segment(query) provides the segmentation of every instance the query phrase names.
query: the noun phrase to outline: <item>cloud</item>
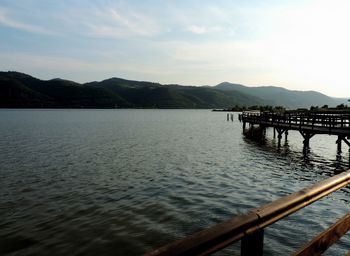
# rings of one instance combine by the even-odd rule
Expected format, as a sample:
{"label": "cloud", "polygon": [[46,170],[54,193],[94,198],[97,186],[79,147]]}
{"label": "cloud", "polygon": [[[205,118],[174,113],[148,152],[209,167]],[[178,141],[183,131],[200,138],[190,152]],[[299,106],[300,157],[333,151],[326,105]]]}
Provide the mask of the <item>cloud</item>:
{"label": "cloud", "polygon": [[207,28],[203,26],[191,25],[193,26],[189,26],[186,30],[195,34],[204,34],[208,32],[208,28]]}
{"label": "cloud", "polygon": [[134,12],[127,11],[122,12],[115,8],[108,8],[110,9],[99,10],[95,10],[91,15],[96,17],[85,22],[86,27],[87,25],[88,30],[88,34],[93,36],[100,37],[120,38],[125,37],[150,37],[156,35],[160,32],[160,27],[158,23],[154,20],[147,16]]}
{"label": "cloud", "polygon": [[68,57],[62,57],[46,55],[31,54],[23,53],[0,53],[0,58],[5,61],[1,61],[0,67],[4,70],[8,69],[12,69],[12,67],[19,67],[22,69],[30,68],[31,69],[71,70],[83,70],[96,69],[101,70],[106,69],[108,65],[101,65],[101,63],[96,63],[90,62]]}
{"label": "cloud", "polygon": [[[133,9],[129,4],[125,6],[115,3],[111,3],[102,5],[92,2],[84,6],[78,6],[74,4],[69,5],[67,2],[58,3],[51,8],[43,7],[42,13],[38,15],[37,10],[30,6],[23,4],[18,7],[14,6],[4,7],[0,7],[0,26],[3,26],[28,32],[33,33],[51,35],[56,34],[72,36],[85,36],[101,38],[113,38],[117,39],[131,37],[150,37],[157,35],[161,32],[161,23],[156,19],[138,10]],[[36,24],[45,24],[46,27],[39,25]]]}
{"label": "cloud", "polygon": [[0,70],[15,70],[33,75],[43,79],[50,79],[54,77],[59,77],[73,80],[79,82],[89,82],[99,79],[105,79],[109,77],[121,76],[122,77],[135,79],[139,78],[140,80],[149,78],[149,80],[157,80],[153,77],[167,76],[172,74],[175,72],[162,63],[155,63],[153,66],[146,62],[137,62],[127,59],[120,60],[120,59],[111,58],[107,60],[104,58],[89,60],[81,58],[54,56],[50,55],[26,53],[20,52],[14,53],[0,52]]}
{"label": "cloud", "polygon": [[230,28],[226,28],[218,26],[204,26],[190,25],[192,26],[188,26],[185,30],[187,31],[198,35],[202,35],[212,33],[223,33],[226,35],[230,36],[234,35],[234,33]]}
{"label": "cloud", "polygon": [[7,27],[8,27],[21,30],[32,33],[44,34],[49,35],[55,34],[53,32],[46,29],[45,28],[34,25],[23,23],[19,21],[13,20],[15,19],[10,18],[6,11],[2,9],[0,9],[0,25]]}

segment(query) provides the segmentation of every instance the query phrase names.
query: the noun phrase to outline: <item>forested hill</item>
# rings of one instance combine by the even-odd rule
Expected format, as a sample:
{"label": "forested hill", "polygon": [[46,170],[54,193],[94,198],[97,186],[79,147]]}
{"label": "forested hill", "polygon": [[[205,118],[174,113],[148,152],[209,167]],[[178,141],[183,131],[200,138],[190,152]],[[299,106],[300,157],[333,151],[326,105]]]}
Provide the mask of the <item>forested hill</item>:
{"label": "forested hill", "polygon": [[267,101],[273,102],[273,105],[284,106],[291,108],[308,108],[311,106],[321,106],[326,105],[331,106],[335,106],[342,103],[346,103],[348,99],[333,98],[318,92],[314,91],[304,91],[288,90],[281,87],[271,86],[249,87],[238,84],[234,84],[225,82],[214,87],[214,88],[225,91],[238,91],[245,94],[252,96],[256,96],[261,98]]}
{"label": "forested hill", "polygon": [[17,72],[0,72],[0,107],[13,108],[126,108],[229,108],[236,105],[240,106],[263,105],[283,105],[289,108],[304,107],[308,107],[312,105],[325,105],[334,106],[341,101],[316,92],[296,92],[276,87],[277,92],[269,87],[258,87],[260,89],[225,83],[213,87],[205,86],[196,86],[162,85],[158,83],[134,81],[117,78],[113,78],[97,82],[93,82],[82,84],[62,79],[42,80],[33,77],[29,75]]}

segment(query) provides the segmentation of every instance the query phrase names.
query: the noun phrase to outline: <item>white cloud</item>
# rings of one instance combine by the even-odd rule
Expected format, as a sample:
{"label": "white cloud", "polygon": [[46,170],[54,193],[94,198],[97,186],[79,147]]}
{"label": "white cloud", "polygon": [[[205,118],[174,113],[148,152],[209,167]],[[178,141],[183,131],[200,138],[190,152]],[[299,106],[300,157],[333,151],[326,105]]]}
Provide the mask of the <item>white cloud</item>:
{"label": "white cloud", "polygon": [[208,32],[208,29],[206,27],[202,26],[192,25],[193,26],[189,26],[186,30],[193,33],[198,34],[203,34]]}
{"label": "white cloud", "polygon": [[[13,7],[9,9],[1,9],[0,3],[0,24],[5,26],[36,33],[49,34],[56,34],[65,35],[74,38],[85,36],[100,38],[108,38],[117,39],[121,38],[150,37],[157,35],[161,32],[161,23],[150,15],[146,14],[138,10],[134,10],[130,5],[121,6],[117,3],[109,3],[99,4],[98,1],[83,5],[69,4],[69,1],[62,1],[57,3],[57,7],[53,7],[46,10],[39,16],[34,12],[29,14],[28,12],[32,7],[24,5],[17,9]],[[35,25],[30,21],[36,20],[38,24],[45,24],[45,27]],[[13,17],[21,17],[19,19]]]}
{"label": "white cloud", "polygon": [[93,36],[102,37],[118,38],[125,37],[150,37],[156,35],[160,32],[160,27],[158,23],[150,17],[134,12],[122,12],[115,8],[111,8],[100,10],[98,9],[89,15],[95,17],[84,22],[88,29],[88,34]]}
{"label": "white cloud", "polygon": [[25,31],[33,33],[44,34],[50,35],[54,34],[53,32],[46,29],[42,27],[34,25],[23,23],[19,21],[13,20],[15,19],[10,18],[6,11],[2,9],[0,9],[0,25],[8,27]]}
{"label": "white cloud", "polygon": [[13,70],[23,72],[44,79],[50,79],[56,77],[73,80],[77,82],[88,82],[100,79],[105,79],[111,77],[119,76],[125,78],[155,81],[158,80],[154,77],[169,76],[177,72],[171,69],[162,63],[155,63],[153,66],[146,62],[136,62],[125,59],[120,60],[120,59],[111,58],[107,60],[105,58],[91,61],[86,60],[79,58],[54,56],[50,55],[44,55],[16,52],[18,53],[8,53],[0,52],[0,70]]}
{"label": "white cloud", "polygon": [[233,35],[233,31],[230,30],[230,29],[218,26],[205,26],[191,25],[187,27],[186,30],[187,31],[191,32],[195,34],[205,34],[212,33],[225,32],[227,36],[228,35]]}
{"label": "white cloud", "polygon": [[7,70],[16,69],[16,67],[20,67],[20,69],[25,69],[29,68],[32,69],[55,70],[59,71],[66,70],[85,70],[96,69],[101,70],[106,69],[109,65],[101,65],[101,63],[92,62],[84,61],[77,59],[73,58],[44,55],[31,54],[21,53],[0,53],[0,57],[2,61],[0,65],[0,69]]}

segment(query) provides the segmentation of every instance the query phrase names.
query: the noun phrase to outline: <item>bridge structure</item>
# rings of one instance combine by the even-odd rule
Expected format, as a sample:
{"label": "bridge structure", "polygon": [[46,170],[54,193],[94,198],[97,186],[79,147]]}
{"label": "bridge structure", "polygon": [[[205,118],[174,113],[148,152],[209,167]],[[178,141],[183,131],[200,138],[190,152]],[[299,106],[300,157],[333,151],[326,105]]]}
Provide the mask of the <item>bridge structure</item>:
{"label": "bridge structure", "polygon": [[263,132],[269,127],[274,128],[274,138],[277,134],[279,146],[283,135],[283,133],[287,139],[289,129],[299,131],[303,138],[304,149],[309,148],[310,144],[310,139],[317,134],[328,134],[338,136],[336,141],[338,153],[341,153],[342,149],[342,141],[349,147],[349,154],[350,152],[350,112],[340,111],[287,111],[278,113],[274,112],[247,111],[238,115],[239,121],[243,123],[243,130],[246,130],[247,124],[251,127],[255,126],[259,126]]}

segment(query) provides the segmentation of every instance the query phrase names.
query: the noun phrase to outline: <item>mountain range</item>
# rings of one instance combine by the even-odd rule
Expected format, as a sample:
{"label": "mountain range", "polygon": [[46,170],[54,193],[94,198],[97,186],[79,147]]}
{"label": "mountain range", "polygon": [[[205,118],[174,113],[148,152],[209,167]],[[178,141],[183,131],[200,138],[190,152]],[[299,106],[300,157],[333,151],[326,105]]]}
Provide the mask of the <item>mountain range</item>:
{"label": "mountain range", "polygon": [[348,99],[333,98],[314,91],[295,91],[273,86],[250,87],[238,84],[224,82],[214,86],[183,86],[174,84],[166,85],[151,82],[135,81],[118,78],[112,78],[97,82],[91,82],[82,84],[62,79],[42,80],[23,73],[10,71],[8,72],[0,72],[0,107],[5,108],[230,108],[236,105],[241,106],[264,105],[283,106],[289,109],[304,108],[327,105],[331,107],[342,103],[346,103]]}

